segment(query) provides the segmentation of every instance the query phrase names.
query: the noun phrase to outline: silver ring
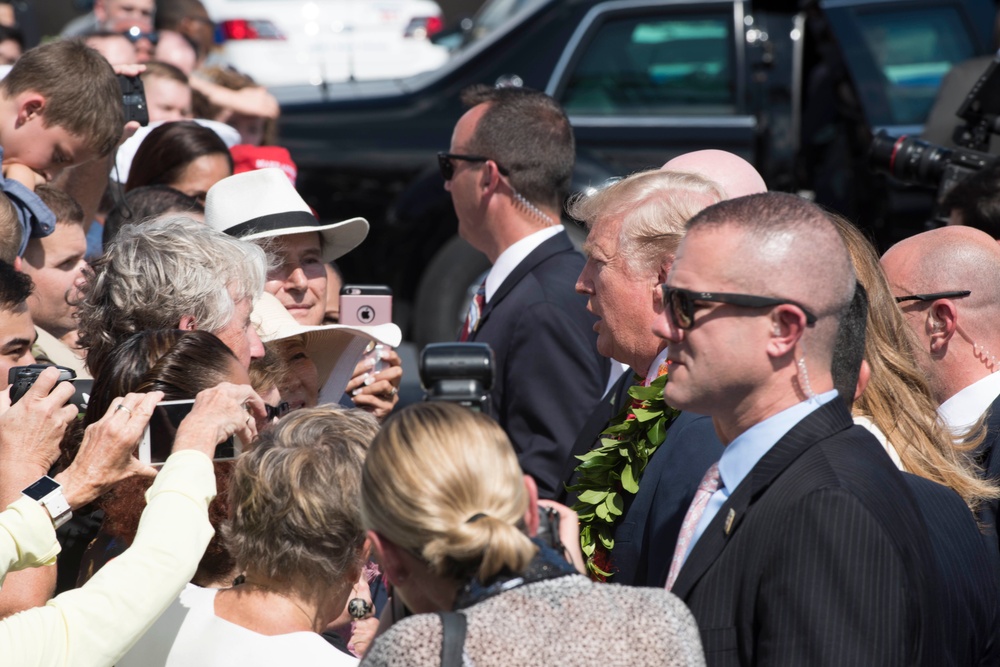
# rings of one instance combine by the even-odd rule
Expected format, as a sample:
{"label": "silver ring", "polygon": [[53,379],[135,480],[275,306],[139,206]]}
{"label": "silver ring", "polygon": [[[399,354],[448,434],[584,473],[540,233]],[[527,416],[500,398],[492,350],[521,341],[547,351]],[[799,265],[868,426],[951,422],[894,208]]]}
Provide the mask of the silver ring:
{"label": "silver ring", "polygon": [[132,410],[127,407],[123,404],[119,404],[116,408],[116,411],[121,410],[126,411],[129,415],[133,415]]}
{"label": "silver ring", "polygon": [[391,389],[390,393],[390,397],[395,397],[398,393],[398,389],[394,385]]}

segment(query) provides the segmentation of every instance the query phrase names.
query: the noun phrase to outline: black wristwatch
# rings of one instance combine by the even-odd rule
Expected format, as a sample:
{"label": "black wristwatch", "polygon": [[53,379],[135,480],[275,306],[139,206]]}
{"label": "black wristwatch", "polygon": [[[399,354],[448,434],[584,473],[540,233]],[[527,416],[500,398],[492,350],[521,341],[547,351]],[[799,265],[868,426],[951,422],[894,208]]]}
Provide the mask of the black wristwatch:
{"label": "black wristwatch", "polygon": [[59,528],[72,518],[72,511],[62,492],[61,485],[49,476],[44,476],[22,491],[23,494],[36,501],[46,509],[50,516],[55,528]]}

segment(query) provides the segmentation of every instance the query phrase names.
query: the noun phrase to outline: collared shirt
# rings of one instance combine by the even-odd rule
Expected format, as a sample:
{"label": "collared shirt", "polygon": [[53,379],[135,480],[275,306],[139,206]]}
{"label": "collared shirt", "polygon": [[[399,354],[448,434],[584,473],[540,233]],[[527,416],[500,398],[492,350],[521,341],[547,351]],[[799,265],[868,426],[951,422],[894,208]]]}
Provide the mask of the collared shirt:
{"label": "collared shirt", "polygon": [[938,415],[949,428],[957,435],[964,436],[969,427],[977,422],[1000,394],[1000,372],[995,372],[966,387],[942,403],[938,409]]}
{"label": "collared shirt", "polygon": [[488,303],[504,281],[524,259],[540,245],[563,231],[562,224],[544,228],[525,237],[508,247],[497,259],[487,276],[485,283],[485,299]]}
{"label": "collared shirt", "polygon": [[772,416],[746,430],[725,447],[719,462],[720,486],[710,499],[701,517],[684,557],[685,562],[693,547],[717,513],[735,490],[764,455],[797,424],[814,411],[837,396],[837,390],[832,390],[817,396],[814,400],[803,401]]}

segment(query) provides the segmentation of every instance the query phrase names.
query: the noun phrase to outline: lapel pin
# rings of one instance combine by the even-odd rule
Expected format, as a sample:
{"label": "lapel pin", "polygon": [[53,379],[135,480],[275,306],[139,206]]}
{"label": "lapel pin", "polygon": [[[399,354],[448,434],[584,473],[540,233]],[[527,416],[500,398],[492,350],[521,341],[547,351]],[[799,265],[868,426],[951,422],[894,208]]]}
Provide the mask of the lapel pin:
{"label": "lapel pin", "polygon": [[724,529],[726,536],[730,534],[734,520],[736,515],[734,509],[730,509],[725,522]]}

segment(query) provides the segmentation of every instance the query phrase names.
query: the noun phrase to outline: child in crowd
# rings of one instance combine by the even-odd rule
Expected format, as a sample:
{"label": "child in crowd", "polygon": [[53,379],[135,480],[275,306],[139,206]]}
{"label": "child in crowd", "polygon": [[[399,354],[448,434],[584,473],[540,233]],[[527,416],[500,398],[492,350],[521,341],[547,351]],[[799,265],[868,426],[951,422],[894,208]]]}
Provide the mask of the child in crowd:
{"label": "child in crowd", "polygon": [[0,158],[3,164],[3,177],[0,188],[14,204],[23,228],[21,248],[22,253],[30,235],[46,236],[54,230],[56,218],[33,192],[34,186],[54,179],[64,168],[109,155],[121,138],[124,122],[120,87],[113,69],[101,55],[77,41],[58,41],[34,48],[24,54],[0,83]]}

